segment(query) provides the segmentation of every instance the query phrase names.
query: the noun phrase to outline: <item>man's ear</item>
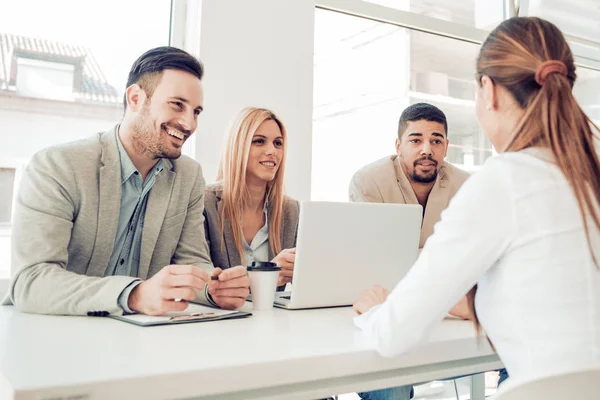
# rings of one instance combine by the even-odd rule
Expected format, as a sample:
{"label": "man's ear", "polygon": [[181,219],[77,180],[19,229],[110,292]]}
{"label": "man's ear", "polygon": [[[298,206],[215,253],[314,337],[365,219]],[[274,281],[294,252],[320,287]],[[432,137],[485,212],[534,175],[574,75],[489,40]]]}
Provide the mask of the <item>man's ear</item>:
{"label": "man's ear", "polygon": [[399,142],[401,141],[397,138],[396,137],[395,144],[396,153],[399,155],[400,151],[401,142]]}
{"label": "man's ear", "polygon": [[137,84],[132,84],[127,88],[125,93],[126,97],[128,108],[135,112],[139,112],[142,108],[146,101],[146,94],[144,90]]}

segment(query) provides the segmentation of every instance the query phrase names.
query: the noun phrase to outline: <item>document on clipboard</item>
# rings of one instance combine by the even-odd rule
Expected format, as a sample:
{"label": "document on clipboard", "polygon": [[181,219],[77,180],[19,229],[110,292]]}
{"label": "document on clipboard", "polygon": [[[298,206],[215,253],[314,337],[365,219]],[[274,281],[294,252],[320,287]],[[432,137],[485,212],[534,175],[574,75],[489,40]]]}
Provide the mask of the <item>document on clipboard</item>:
{"label": "document on clipboard", "polygon": [[134,314],[118,316],[116,315],[110,315],[109,317],[122,321],[145,327],[150,326],[177,324],[200,322],[206,322],[219,320],[243,318],[253,315],[247,312],[232,310],[226,310],[205,306],[198,304],[190,303],[187,309],[181,312],[171,312],[158,316],[149,316],[141,314]]}

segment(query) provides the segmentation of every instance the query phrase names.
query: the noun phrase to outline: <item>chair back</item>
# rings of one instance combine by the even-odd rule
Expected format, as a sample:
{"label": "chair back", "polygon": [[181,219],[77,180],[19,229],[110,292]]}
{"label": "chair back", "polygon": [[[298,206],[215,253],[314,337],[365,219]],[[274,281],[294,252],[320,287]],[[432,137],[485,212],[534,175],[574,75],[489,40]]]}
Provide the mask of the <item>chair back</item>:
{"label": "chair back", "polygon": [[577,371],[568,372],[563,374],[550,376],[527,382],[509,388],[504,392],[501,391],[493,400],[563,400],[567,399],[588,400],[595,400],[600,399],[600,366],[594,368]]}

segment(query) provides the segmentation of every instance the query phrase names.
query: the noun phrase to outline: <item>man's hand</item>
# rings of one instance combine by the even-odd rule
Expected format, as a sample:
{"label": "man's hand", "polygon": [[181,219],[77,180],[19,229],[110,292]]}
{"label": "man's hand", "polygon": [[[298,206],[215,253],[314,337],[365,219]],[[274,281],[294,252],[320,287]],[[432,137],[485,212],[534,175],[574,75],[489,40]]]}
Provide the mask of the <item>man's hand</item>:
{"label": "man's hand", "polygon": [[280,271],[277,285],[280,286],[284,285],[292,281],[293,275],[293,271],[295,263],[295,258],[296,250],[297,249],[293,248],[283,250],[271,261],[281,267],[281,271]]}
{"label": "man's hand", "polygon": [[357,314],[361,314],[365,313],[375,306],[375,305],[383,303],[389,295],[389,291],[386,289],[377,285],[375,285],[370,289],[363,291],[359,300],[352,305]]}
{"label": "man's hand", "polygon": [[[210,277],[207,272],[193,265],[170,265],[162,268],[159,272],[149,279],[141,283],[134,288],[130,294],[128,301],[128,306],[131,310],[148,315],[159,315],[173,311],[182,311],[186,309],[188,305],[188,301],[194,300],[196,296],[194,289],[203,290]],[[181,301],[175,301],[175,299],[181,299]]]}
{"label": "man's hand", "polygon": [[473,320],[474,318],[473,309],[472,311],[470,307],[468,301],[467,296],[463,296],[459,301],[448,313],[452,315],[466,320]]}
{"label": "man's hand", "polygon": [[246,271],[246,267],[242,266],[238,266],[224,270],[220,268],[215,268],[212,275],[218,277],[218,280],[213,280],[209,281],[209,293],[214,302],[220,307],[224,309],[237,309],[244,305],[244,303],[249,293],[250,280]]}

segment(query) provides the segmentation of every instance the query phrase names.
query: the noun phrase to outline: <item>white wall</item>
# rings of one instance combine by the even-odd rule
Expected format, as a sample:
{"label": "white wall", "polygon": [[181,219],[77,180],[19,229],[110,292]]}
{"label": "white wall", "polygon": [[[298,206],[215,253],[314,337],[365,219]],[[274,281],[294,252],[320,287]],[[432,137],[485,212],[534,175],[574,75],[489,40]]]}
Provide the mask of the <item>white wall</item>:
{"label": "white wall", "polygon": [[286,188],[289,195],[301,200],[310,200],[313,97],[313,64],[314,20],[315,4],[313,0],[203,0],[200,20],[200,58],[207,68],[204,81],[205,95],[204,101],[205,111],[199,121],[199,127],[196,133],[196,158],[203,165],[206,182],[213,182],[215,178],[223,137],[230,121],[245,106],[256,106],[272,109],[283,121],[289,132],[289,148],[286,170]]}

